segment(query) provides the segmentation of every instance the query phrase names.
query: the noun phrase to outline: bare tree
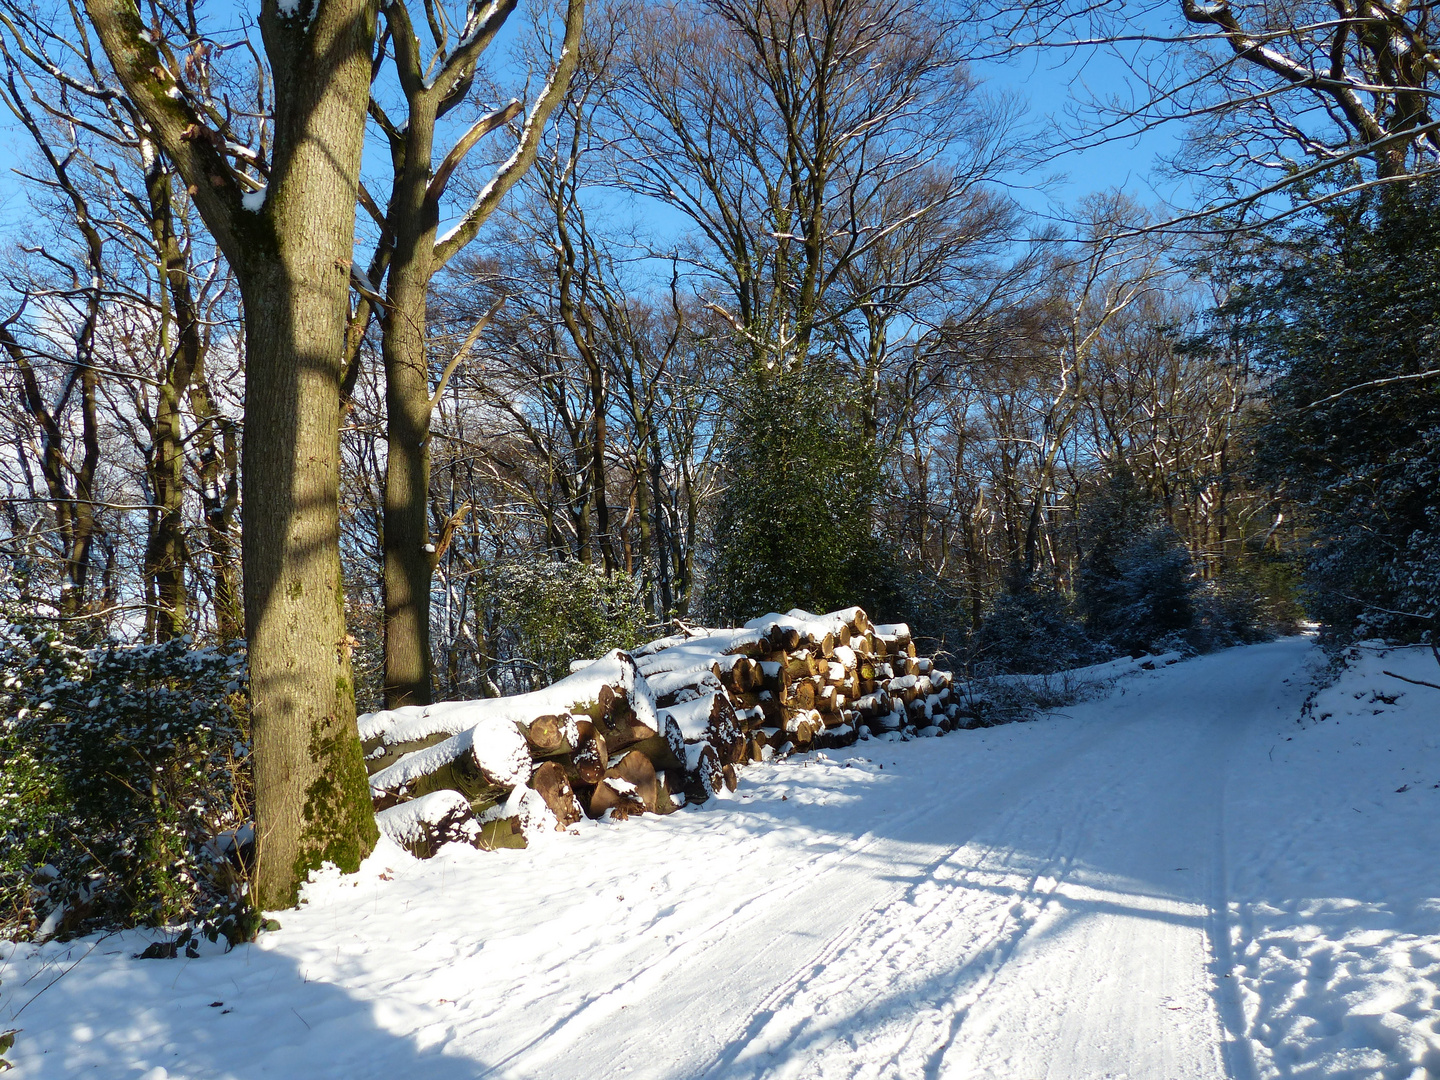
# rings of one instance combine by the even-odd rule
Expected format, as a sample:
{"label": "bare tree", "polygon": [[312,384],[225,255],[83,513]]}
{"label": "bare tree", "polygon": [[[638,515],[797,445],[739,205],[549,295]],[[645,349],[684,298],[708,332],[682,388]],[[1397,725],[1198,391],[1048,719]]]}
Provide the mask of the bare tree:
{"label": "bare tree", "polygon": [[1053,336],[1044,349],[1051,359],[1044,389],[1038,404],[1039,422],[1034,451],[1036,464],[1025,524],[1022,565],[1026,574],[1033,574],[1039,565],[1042,524],[1053,494],[1057,464],[1088,398],[1087,372],[1093,352],[1112,321],[1163,285],[1167,269],[1163,241],[1127,233],[1124,222],[1133,218],[1133,210],[1108,200],[1097,200],[1087,207],[1089,222],[1076,248],[1064,255],[1055,267],[1060,286],[1053,301]]}
{"label": "bare tree", "polygon": [[869,221],[850,225],[852,234],[869,230],[884,234],[858,257],[847,262],[826,300],[834,315],[826,323],[858,389],[863,435],[890,451],[937,373],[929,367],[932,359],[954,355],[961,337],[984,329],[1001,303],[1020,304],[1032,274],[1039,245],[1016,245],[1025,227],[1019,208],[983,183],[993,174],[991,161],[971,162],[945,169],[931,169],[896,178],[871,200]]}
{"label": "bare tree", "polygon": [[[96,479],[101,453],[98,408],[99,371],[96,357],[106,267],[104,238],[90,213],[89,201],[72,173],[72,156],[56,154],[18,87],[14,61],[7,55],[7,75],[3,100],[31,135],[51,175],[50,182],[68,204],[70,218],[82,241],[80,264],[66,267],[60,259],[53,260],[69,271],[69,281],[57,292],[64,305],[73,309],[76,319],[60,321],[72,325],[73,352],[57,393],[47,401],[29,349],[12,329],[25,313],[25,303],[0,326],[0,341],[20,376],[21,402],[41,433],[39,459],[46,492],[53,509],[63,568],[58,609],[61,618],[73,620],[92,615],[89,592],[97,521]],[[79,448],[71,448],[63,416],[72,397],[78,398],[81,436]]]}
{"label": "bare tree", "polygon": [[1208,206],[1149,226],[1234,228],[1235,212],[1255,208],[1268,217],[1378,184],[1392,183],[1433,172],[1440,161],[1440,122],[1435,116],[1437,26],[1431,6],[1402,0],[1133,0],[1099,5],[1080,0],[1029,0],[1021,4],[989,4],[996,52],[1008,55],[1042,48],[1070,53],[1104,49],[1130,74],[1127,86],[1111,86],[1070,108],[1075,123],[1054,134],[1053,152],[1126,140],[1162,125],[1179,122],[1188,128],[1189,142],[1173,163],[1183,171],[1213,182]]}
{"label": "bare tree", "polygon": [[1293,0],[1277,4],[1181,1],[1183,16],[1191,25],[1213,30],[1213,42],[1229,51],[1236,63],[1215,65],[1212,77],[1226,97],[1225,110],[1248,120],[1252,131],[1295,143],[1320,164],[1343,161],[1357,151],[1372,160],[1377,176],[1393,180],[1417,168],[1431,170],[1440,159],[1440,129],[1430,109],[1438,72],[1434,60],[1438,29],[1429,5],[1391,0]]}
{"label": "bare tree", "polygon": [[381,247],[388,253],[382,317],[382,351],[386,374],[387,455],[384,522],[385,642],[385,698],[388,707],[430,702],[433,659],[429,634],[431,582],[437,559],[429,533],[430,424],[441,388],[432,388],[427,332],[427,298],[431,280],[467,244],[534,160],[547,119],[564,95],[577,58],[584,20],[584,0],[569,0],[561,39],[547,79],[524,121],[512,151],[449,230],[438,236],[442,200],[449,181],[476,143],[520,114],[518,101],[485,113],[456,139],[437,165],[434,160],[438,123],[464,102],[474,85],[477,63],[517,5],[515,0],[468,1],[462,19],[451,19],[434,3],[424,5],[430,42],[423,46],[406,2],[382,3],[386,24],[383,40],[389,47],[405,115],[393,121],[377,99],[369,109],[388,141],[394,178],[383,221]]}
{"label": "bare tree", "polygon": [[[1008,158],[1013,117],[980,94],[965,66],[954,26],[909,0],[756,0],[744,3],[679,3],[637,11],[624,62],[622,89],[611,104],[628,139],[623,179],[630,188],[679,210],[695,225],[699,247],[695,259],[728,293],[729,315],[752,354],[803,358],[820,321],[837,314],[824,300],[848,269],[936,204],[963,201]],[[888,197],[895,187],[923,174],[933,182],[909,186],[924,199],[891,217],[901,201]]]}
{"label": "bare tree", "polygon": [[[122,395],[115,421],[135,433],[134,450],[144,463],[138,501],[146,508],[147,531],[143,567],[146,638],[160,641],[193,629],[189,578],[200,573],[194,555],[208,551],[218,635],[226,641],[240,636],[237,562],[232,553],[236,499],[217,494],[234,490],[237,477],[234,423],[216,407],[205,368],[216,317],[227,320],[228,280],[203,235],[197,235],[189,200],[176,192],[178,176],[150,138],[143,119],[125,96],[113,93],[103,55],[97,53],[78,9],[55,22],[25,5],[0,4],[7,69],[3,98],[32,137],[54,180],[31,180],[65,195],[70,229],[84,238],[91,272],[84,275],[102,289],[103,327],[98,345],[108,380]],[[197,489],[207,513],[204,538],[192,546],[185,498]],[[185,477],[187,452],[193,464],[194,479]]]}

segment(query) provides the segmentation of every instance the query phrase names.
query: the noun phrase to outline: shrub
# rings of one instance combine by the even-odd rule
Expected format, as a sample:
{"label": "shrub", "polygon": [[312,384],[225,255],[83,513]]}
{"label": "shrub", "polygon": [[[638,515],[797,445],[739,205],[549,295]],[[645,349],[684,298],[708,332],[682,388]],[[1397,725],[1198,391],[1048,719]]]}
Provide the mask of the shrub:
{"label": "shrub", "polygon": [[155,646],[79,648],[51,629],[9,625],[0,635],[0,895],[0,933],[14,937],[66,935],[103,927],[190,923],[239,937],[236,920],[243,913],[244,875],[226,841],[248,819],[247,746],[243,706],[243,655],[216,649],[193,649],[187,638]]}
{"label": "shrub", "polygon": [[1118,470],[1106,477],[1082,511],[1080,523],[1080,555],[1076,583],[1077,605],[1090,636],[1120,651],[1135,654],[1170,647],[1194,627],[1196,620],[1194,594],[1199,585],[1190,557],[1176,531],[1161,520],[1156,508],[1127,470]]}
{"label": "shrub", "polygon": [[572,659],[597,656],[613,648],[630,648],[643,638],[648,616],[635,580],[620,572],[608,576],[598,567],[572,560],[538,560],[503,564],[495,574],[492,598],[497,610],[497,622],[511,665],[512,677],[520,689],[546,685],[568,674]]}
{"label": "shrub", "polygon": [[973,662],[977,671],[985,674],[1002,673],[1047,674],[1095,662],[1102,654],[1070,611],[1069,603],[1063,594],[1041,582],[1020,575],[1012,578],[988,606],[982,624],[972,640]]}

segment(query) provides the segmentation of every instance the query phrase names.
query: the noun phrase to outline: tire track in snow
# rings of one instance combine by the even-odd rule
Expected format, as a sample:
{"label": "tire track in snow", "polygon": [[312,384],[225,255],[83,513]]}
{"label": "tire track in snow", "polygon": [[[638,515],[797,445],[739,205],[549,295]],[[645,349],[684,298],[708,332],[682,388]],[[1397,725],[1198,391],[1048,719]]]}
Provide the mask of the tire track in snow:
{"label": "tire track in snow", "polygon": [[[1227,811],[1229,780],[1240,739],[1231,739],[1220,749],[1214,803],[1214,851],[1211,875],[1207,891],[1209,910],[1206,928],[1212,959],[1214,995],[1222,1030],[1222,1054],[1229,1080],[1258,1080],[1259,1075],[1242,998],[1242,980],[1237,970],[1234,947],[1235,926],[1231,915],[1230,884],[1233,872],[1228,852]],[[1297,653],[1285,665],[1272,671],[1264,695],[1250,706],[1254,718],[1267,717],[1276,710],[1286,715],[1298,706],[1296,699],[1308,683],[1301,672],[1308,645],[1296,649],[1297,641],[1275,643],[1280,648]],[[1281,847],[1282,854],[1287,852],[1293,840]]]}
{"label": "tire track in snow", "polygon": [[[1063,819],[1047,852],[1037,860],[1008,845],[964,843],[929,865],[923,875],[865,913],[830,941],[813,962],[773,991],[747,1024],[746,1038],[712,1064],[705,1077],[774,1076],[935,1077],[970,1008],[981,999],[1021,940],[1031,932],[1071,870],[1093,801],[1081,801],[1075,814]],[[861,1053],[853,1030],[862,1019],[869,1034],[866,1043],[887,1042],[891,1047],[879,1055]],[[1030,804],[1014,806],[995,830],[1007,835]],[[961,949],[948,940],[964,927],[976,931]],[[935,903],[922,906],[916,899],[935,890],[943,893]],[[780,1059],[777,1068],[768,1068],[764,1059]]]}
{"label": "tire track in snow", "polygon": [[[734,1068],[748,1059],[745,1049],[726,1055],[707,1076],[939,1077],[971,1011],[994,986],[1017,949],[1038,931],[1065,929],[1065,906],[1088,900],[1110,916],[1101,920],[1100,951],[1129,925],[1157,927],[1153,944],[1180,957],[1182,971],[1142,970],[1142,992],[1177,987],[1183,992],[1137,1005],[1145,995],[1123,987],[1117,999],[1123,1013],[1167,1044],[1151,1064],[1175,1069],[1187,1080],[1226,1073],[1238,1080],[1254,1077],[1242,1026],[1234,1027],[1238,990],[1223,977],[1229,960],[1215,945],[1228,946],[1222,806],[1234,706],[1253,692],[1254,686],[1221,688],[1201,717],[1189,718],[1188,738],[1157,737],[1153,724],[1120,723],[1110,729],[1114,738],[1091,748],[1085,757],[1124,756],[1124,749],[1147,751],[1144,755],[1180,763],[1182,797],[1172,840],[1207,864],[1195,891],[1139,890],[1066,886],[1081,846],[1097,847],[1089,832],[1088,820],[1126,785],[1136,788],[1136,777],[1121,772],[1109,783],[1096,784],[1090,776],[1095,761],[1076,760],[1054,778],[1080,798],[1047,803],[1043,796],[1024,802],[992,828],[997,835],[1024,842],[1048,822],[1061,821],[1061,837],[1072,821],[1071,843],[1052,845],[1015,907],[1034,906],[985,940],[974,939],[960,948],[925,930],[937,910],[924,912],[902,932],[855,930],[828,950],[821,966],[842,972],[826,986],[822,970],[801,972],[773,996],[795,998],[787,1011],[800,1016],[781,1040],[772,1031],[788,1009],[769,1000],[750,1027],[755,1056],[766,1054],[775,1067]],[[843,1048],[838,1037],[825,1038],[824,991],[843,996],[864,981],[852,972],[866,969],[899,939],[901,958],[883,966],[894,977],[916,957],[920,974],[908,980],[920,993],[895,992],[886,1016],[868,1026],[872,1034]],[[1095,1049],[1065,1040],[1063,1017],[1060,1032],[1050,1033],[1059,1071],[1045,1075],[1098,1077]],[[986,917],[985,904],[952,895],[955,922]],[[1146,1008],[1189,1013],[1178,1041],[1173,1024],[1158,1023],[1142,1014]],[[982,871],[997,853],[1005,852],[1002,863],[1014,862],[1021,849],[995,844],[973,866]],[[894,903],[878,907],[865,917],[880,926],[893,926],[898,908]],[[1083,947],[1062,951],[1061,959],[1078,963],[1081,976],[1094,973],[1093,957],[1087,965]],[[1139,783],[1142,815],[1148,786],[1168,787],[1164,773]],[[1063,1058],[1077,1051],[1090,1059],[1074,1073],[1066,1072]],[[852,1006],[843,1025],[851,1030],[866,1010]],[[1264,714],[1262,705],[1238,710],[1246,718]],[[995,1077],[1029,1076],[1032,1070],[1011,1073],[1002,1065]],[[1258,672],[1258,682],[1279,681],[1273,670]],[[1041,934],[1034,951],[1056,950]],[[1131,701],[1148,717],[1153,702]],[[937,985],[949,982],[948,995],[934,996]],[[976,1032],[981,1039],[999,1034],[992,1029]],[[1087,988],[1073,979],[1069,985],[1080,992]],[[1006,1002],[999,1011],[1024,1007]],[[956,886],[974,886],[962,876]]]}
{"label": "tire track in snow", "polygon": [[[493,1065],[490,1071],[497,1075],[530,1077],[541,1067],[567,1055],[578,1041],[601,1027],[637,997],[662,989],[667,979],[687,969],[705,969],[705,953],[731,954],[736,936],[744,937],[748,928],[775,918],[779,908],[795,907],[793,879],[784,878],[768,888],[743,899],[738,906],[717,911],[699,930],[693,928],[670,950],[656,960],[633,969],[627,976],[602,993],[589,997]],[[819,856],[798,872],[830,876],[887,841],[884,837],[868,831]],[[919,806],[897,817],[893,823],[908,824],[931,813],[931,807]],[[565,957],[564,965],[573,964],[573,957]],[[636,928],[639,934],[655,928]]]}
{"label": "tire track in snow", "polygon": [[1212,875],[1207,931],[1212,957],[1215,997],[1223,1034],[1222,1054],[1230,1080],[1258,1080],[1246,1024],[1239,977],[1235,974],[1228,884],[1230,872],[1225,833],[1224,788],[1223,783],[1217,799],[1214,865]]}
{"label": "tire track in snow", "polygon": [[[920,799],[816,858],[805,858],[783,877],[687,926],[683,898],[671,949],[635,965],[617,944],[607,955],[620,978],[565,1011],[545,1032],[491,1059],[487,1075],[533,1078],[572,1076],[574,1061],[646,1061],[642,1074],[657,1077],[817,1077],[991,1075],[1013,1080],[1026,1072],[965,1072],[962,1060],[1004,1035],[994,1024],[1028,992],[1042,995],[1032,1005],[1061,1011],[1117,1008],[1123,1022],[1161,1023],[1083,981],[1106,964],[1105,948],[1124,950],[1116,929],[1101,933],[1096,957],[1067,941],[1051,963],[1065,964],[1075,1002],[1057,1000],[1054,986],[1029,987],[1035,960],[1053,939],[1105,921],[1140,929],[1159,924],[1152,943],[1184,977],[1186,1012],[1165,1022],[1194,1029],[1213,1061],[1191,1046],[1189,1080],[1229,1073],[1247,1080],[1243,1059],[1220,1061],[1221,1030],[1235,1022],[1222,996],[1224,899],[1211,883],[1225,879],[1218,819],[1193,811],[1214,798],[1225,763],[1204,750],[1207,741],[1233,735],[1230,713],[1258,714],[1256,687],[1282,676],[1272,660],[1250,666],[1243,685],[1216,685],[1203,660],[1157,673],[1125,695],[1075,709],[1082,718],[1054,720],[1032,759],[1008,758],[1001,774],[983,783],[913,791]],[[1186,823],[1174,836],[1195,876],[1193,891],[1105,877],[1086,864],[1097,830],[1113,847],[1115,801],[1145,807],[1168,790],[1172,775],[1194,787],[1175,807]],[[1084,1049],[1059,1013],[1035,1029],[1061,1056]],[[834,1027],[860,1027],[873,1047],[844,1046]],[[1147,993],[1171,977],[1159,970],[1138,972]],[[1186,703],[1184,722],[1160,718],[1177,699]],[[624,933],[661,933],[666,927],[654,920]],[[1140,775],[1120,767],[1132,759],[1148,762]],[[984,1022],[967,1036],[973,1013],[983,1006]],[[533,1007],[553,1009],[554,995],[539,995]],[[1174,1009],[1153,994],[1148,1010]],[[1047,830],[1053,835],[1039,852],[1033,840]],[[1118,854],[1133,860],[1134,838]],[[1000,985],[1002,1001],[986,1004]],[[757,838],[745,850],[765,851]],[[464,1054],[465,1032],[453,1049]],[[862,748],[883,757],[884,746]]]}
{"label": "tire track in snow", "polygon": [[1126,756],[1136,764],[1126,797],[1132,812],[1103,823],[1082,854],[1087,863],[1072,925],[1022,944],[965,1042],[945,1065],[956,1076],[1080,1078],[1129,1076],[1138,1080],[1197,1080],[1201,1077],[1253,1078],[1248,1039],[1234,1013],[1239,988],[1228,978],[1228,871],[1223,808],[1232,755],[1255,723],[1273,720],[1283,678],[1296,670],[1309,645],[1291,641],[1248,649],[1241,665],[1224,655],[1195,661],[1150,684],[1131,702],[1148,710],[1153,720],[1137,732]]}
{"label": "tire track in snow", "polygon": [[[999,778],[969,791],[946,790],[934,801],[921,800],[888,818],[885,836],[869,830],[799,867],[768,888],[712,915],[700,929],[690,927],[670,951],[650,962],[625,967],[626,974],[602,992],[571,1006],[539,1035],[528,1037],[492,1063],[483,1075],[520,1078],[567,1077],[566,1060],[629,1060],[632,1055],[656,1053],[654,1034],[644,1030],[629,1034],[612,1023],[621,1009],[644,1004],[646,995],[663,993],[667,998],[693,1001],[697,1030],[686,1032],[686,1045],[665,1075],[695,1076],[726,1050],[724,1035],[747,1026],[755,998],[776,987],[772,970],[805,971],[852,927],[862,931],[870,914],[894,902],[906,887],[887,884],[876,870],[893,871],[904,866],[909,880],[924,881],[931,869],[963,849],[969,840],[939,848],[923,841],[936,817],[960,822],[970,836],[1000,809],[1007,819],[1018,811],[1004,800],[1006,792],[1027,790],[1079,755],[1094,753],[1143,716],[1120,722],[1080,730]],[[481,1016],[456,1031],[457,1049],[473,1034],[492,1039],[491,1016]],[[843,929],[815,946],[813,928],[820,910],[827,910]],[[755,952],[735,943],[767,939],[767,944]],[[516,991],[540,974],[531,969],[517,982]],[[556,962],[572,965],[576,957],[571,952]],[[655,930],[632,927],[634,937]],[[883,755],[886,743],[866,750]],[[874,865],[854,865],[869,856]]]}
{"label": "tire track in snow", "polygon": [[[869,1023],[871,1028],[895,1021],[895,1014],[911,1013],[922,1002],[893,990],[876,993],[874,964],[883,957],[885,971],[892,972],[932,950],[944,936],[964,921],[989,930],[970,939],[951,992],[960,991],[952,1003],[933,999],[921,1018],[909,1023],[904,1047],[914,1043],[919,1027],[936,1025],[933,1014],[952,1022],[944,1043],[948,1044],[969,1006],[982,995],[1019,940],[1029,932],[1058,881],[1046,873],[1049,864],[1018,890],[999,896],[1008,886],[986,882],[987,895],[969,892],[962,879],[939,905],[921,910],[907,926],[899,921],[896,903],[873,909],[874,922],[858,923],[832,941],[809,969],[798,973],[764,1002],[747,1028],[744,1042],[719,1060],[703,1075],[735,1077],[767,1075],[781,1078],[805,1074],[795,1067],[844,1038],[854,1040],[855,1031],[829,1034],[816,1024],[844,1011],[850,1021],[861,1020],[879,995],[889,1014]],[[736,1068],[758,1057],[786,1059],[777,1070]],[[904,1052],[890,1054],[886,1061],[903,1069]],[[933,1052],[921,1073],[935,1076]],[[860,1064],[854,1075],[884,1074]],[[876,924],[892,919],[883,932],[876,933]],[[924,963],[915,963],[914,968],[924,973]],[[849,998],[840,1010],[836,1001]]]}

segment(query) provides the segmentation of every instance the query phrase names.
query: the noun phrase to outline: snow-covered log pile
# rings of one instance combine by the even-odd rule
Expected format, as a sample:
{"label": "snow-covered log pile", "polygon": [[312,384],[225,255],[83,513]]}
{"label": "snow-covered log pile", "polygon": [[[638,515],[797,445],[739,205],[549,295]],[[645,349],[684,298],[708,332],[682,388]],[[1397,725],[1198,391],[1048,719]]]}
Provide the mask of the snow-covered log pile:
{"label": "snow-covered log pile", "polygon": [[688,628],[634,649],[572,664],[572,675],[540,691],[503,698],[410,707],[367,714],[359,720],[379,822],[386,833],[422,858],[455,839],[482,847],[523,846],[526,831],[566,827],[583,817],[620,819],[646,812],[663,814],[708,799],[723,784],[734,791],[739,766],[798,751],[847,745],[865,733],[880,736],[909,729],[935,735],[960,723],[961,708],[952,695],[952,675],[918,656],[907,625],[872,625],[860,608],[816,616],[800,610],[760,617],[737,629]]}

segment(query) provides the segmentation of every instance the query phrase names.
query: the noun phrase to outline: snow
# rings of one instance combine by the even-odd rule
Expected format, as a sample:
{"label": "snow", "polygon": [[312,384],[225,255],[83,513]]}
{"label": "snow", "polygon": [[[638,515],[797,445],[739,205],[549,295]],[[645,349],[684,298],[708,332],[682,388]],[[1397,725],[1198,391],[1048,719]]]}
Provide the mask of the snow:
{"label": "snow", "polygon": [[1119,664],[1093,698],[1033,722],[904,741],[898,735],[744,769],[740,789],[671,815],[534,832],[528,849],[484,852],[457,843],[420,862],[387,837],[357,875],[316,874],[299,909],[275,913],[283,928],[225,955],[208,945],[198,959],[132,960],[153,936],[138,931],[37,946],[0,943],[0,1030],[18,1026],[16,1077],[353,1078],[566,1078],[597,1073],[641,1078],[917,1077],[1175,1080],[1436,1077],[1440,1065],[1440,692],[1385,676],[1384,671],[1440,683],[1440,668],[1426,650],[1361,649],[1335,684],[1311,695],[1323,658],[1307,639],[1290,639],[1166,665]]}
{"label": "snow", "polygon": [[[296,18],[299,14],[301,0],[277,0],[277,8],[282,16],[288,18]],[[318,12],[319,4],[318,0],[311,3],[307,26],[313,24]]]}
{"label": "snow", "polygon": [[514,789],[504,803],[484,811],[477,819],[481,822],[510,818],[517,820],[528,841],[542,840],[555,830],[558,823],[553,813],[537,792],[530,788],[521,786]]}
{"label": "snow", "polygon": [[485,715],[478,723],[435,745],[406,755],[392,765],[373,774],[370,778],[371,790],[377,794],[396,790],[469,752],[493,782],[505,786],[528,782],[534,765],[525,739],[514,722],[503,716]]}
{"label": "snow", "polygon": [[405,707],[360,715],[358,722],[362,740],[382,739],[388,745],[410,742],[438,734],[458,735],[488,719],[527,724],[538,716],[564,713],[579,703],[597,701],[602,685],[622,686],[631,696],[631,706],[641,720],[653,727],[655,715],[653,699],[642,681],[637,681],[635,664],[622,652],[615,650],[567,677],[541,690],[526,694],[498,698]]}
{"label": "snow", "polygon": [[1407,684],[1384,671],[1440,685],[1440,667],[1426,649],[1388,650],[1370,644],[1351,650],[1351,667],[1340,680],[1314,697],[1305,726],[1290,725],[1264,750],[1270,775],[1297,772],[1310,782],[1236,790],[1231,818],[1234,843],[1231,944],[1260,1076],[1440,1077],[1440,815],[1440,690]]}
{"label": "snow", "polygon": [[686,770],[693,772],[698,770],[704,752],[709,743],[687,743],[684,748]]}
{"label": "snow", "polygon": [[691,699],[707,694],[712,695],[720,692],[723,688],[719,681],[708,668],[659,673],[647,679],[652,694],[657,698],[682,693]]}
{"label": "snow", "polygon": [[395,843],[401,845],[418,841],[425,835],[425,826],[439,822],[454,813],[468,818],[470,811],[470,801],[458,792],[450,790],[439,790],[376,813],[376,819],[382,833]]}
{"label": "snow", "polygon": [[747,622],[744,627],[763,633],[775,625],[794,629],[800,633],[819,639],[827,633],[839,634],[842,627],[852,622],[861,609],[853,607],[819,616],[801,609],[792,609],[784,615],[772,612]]}
{"label": "snow", "polygon": [[684,740],[690,742],[705,739],[714,705],[714,694],[705,696],[671,706],[663,710],[678,726]]}
{"label": "snow", "polygon": [[893,641],[901,637],[908,638],[912,635],[908,624],[902,623],[895,624],[878,624],[873,627],[873,634],[888,641]]}
{"label": "snow", "polygon": [[1116,680],[1143,670],[1151,670],[1176,663],[1185,658],[1178,651],[1135,657],[1121,657],[1110,661],[1048,675],[999,675],[957,684],[956,691],[962,696],[978,701],[989,698],[987,690],[1007,686],[1024,688],[1035,694],[1058,692],[1061,697],[1088,698],[1105,692]]}
{"label": "snow", "polygon": [[667,647],[653,642],[648,649],[637,650],[634,654],[640,672],[647,680],[656,675],[674,672],[687,672],[709,667],[722,657],[759,642],[764,638],[763,629],[747,628],[706,631],[701,635]]}

